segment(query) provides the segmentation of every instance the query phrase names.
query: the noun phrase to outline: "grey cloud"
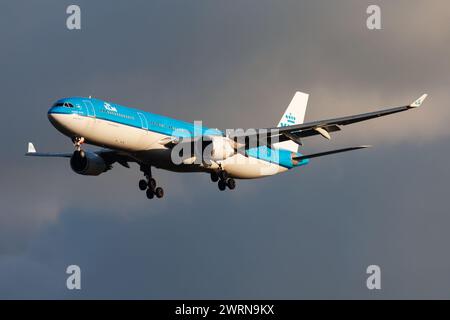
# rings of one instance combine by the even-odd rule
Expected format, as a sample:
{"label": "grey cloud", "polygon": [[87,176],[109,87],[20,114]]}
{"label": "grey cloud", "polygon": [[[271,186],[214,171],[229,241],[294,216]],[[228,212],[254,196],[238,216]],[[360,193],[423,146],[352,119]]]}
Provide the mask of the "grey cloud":
{"label": "grey cloud", "polygon": [[[0,298],[442,298],[448,298],[448,271],[450,260],[446,253],[448,216],[447,189],[448,121],[449,37],[447,1],[381,1],[383,30],[370,32],[365,27],[365,10],[370,1],[242,1],[234,3],[215,1],[138,1],[123,3],[79,1],[82,9],[82,31],[73,33],[65,29],[65,9],[69,2],[17,1],[4,3],[0,20],[2,109],[1,134],[6,142],[0,150],[0,200]],[[309,166],[275,177],[257,181],[239,181],[236,192],[219,193],[206,175],[190,174],[182,175],[155,170],[155,174],[168,193],[164,200],[150,202],[137,190],[138,170],[120,168],[94,179],[74,175],[65,160],[26,159],[22,156],[30,138],[40,150],[71,151],[70,141],[55,131],[46,119],[46,109],[57,97],[87,94],[185,120],[203,119],[208,127],[266,127],[276,123],[296,89],[311,93],[308,120],[368,111],[378,107],[407,103],[426,90],[431,96],[422,109],[348,128],[328,142],[318,138],[306,141],[305,152],[327,149],[351,143],[376,145],[373,149],[313,161]],[[65,266],[75,263],[83,268],[83,291],[69,293],[65,288]],[[370,264],[380,264],[383,274],[382,292],[369,292],[365,287],[365,268]]]}

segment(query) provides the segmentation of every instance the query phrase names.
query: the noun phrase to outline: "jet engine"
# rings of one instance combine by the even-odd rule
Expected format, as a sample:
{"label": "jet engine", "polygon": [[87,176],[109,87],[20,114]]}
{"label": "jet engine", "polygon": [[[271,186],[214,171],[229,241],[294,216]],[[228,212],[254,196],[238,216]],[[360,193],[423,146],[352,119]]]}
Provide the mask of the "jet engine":
{"label": "jet engine", "polygon": [[108,167],[103,158],[93,152],[90,152],[81,150],[74,152],[70,159],[70,165],[73,171],[79,174],[84,175],[96,176],[106,171],[107,171]]}

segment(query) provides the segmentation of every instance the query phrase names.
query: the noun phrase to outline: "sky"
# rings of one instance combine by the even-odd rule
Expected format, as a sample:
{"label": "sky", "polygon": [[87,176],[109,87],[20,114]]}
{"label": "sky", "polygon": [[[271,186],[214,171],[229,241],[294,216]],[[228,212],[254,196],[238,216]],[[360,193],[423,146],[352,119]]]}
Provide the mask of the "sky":
{"label": "sky", "polygon": [[[450,4],[446,1],[313,0],[157,1],[17,1],[1,1],[0,38],[2,44],[0,82],[2,105],[0,133],[5,143],[0,151],[0,299],[83,299],[387,299],[450,298],[450,257],[448,253],[450,214],[448,202],[450,117]],[[130,170],[119,166],[96,178],[74,174],[65,159],[33,159],[24,157],[27,141],[33,141],[38,151],[70,152],[73,147],[69,139],[53,129],[45,114],[55,99],[70,96],[90,96],[187,121],[202,120],[206,126],[224,129],[270,127],[276,125],[296,90],[310,93],[306,121],[371,111],[381,108],[408,104],[426,92],[430,96],[420,109],[346,127],[329,141],[317,136],[305,140],[304,153],[362,144],[374,145],[368,150],[321,158],[288,173],[260,180],[238,181],[236,190],[221,193],[206,174],[178,174],[155,169],[153,174],[165,191],[164,199],[149,201],[136,185],[142,174],[134,164]],[[66,27],[66,8],[74,2],[81,7],[81,30],[69,31]],[[66,267],[73,264],[80,265],[82,290],[66,289]],[[377,264],[381,270],[381,290],[366,289],[366,267]],[[368,5],[380,5],[382,30],[369,30],[366,26]]]}

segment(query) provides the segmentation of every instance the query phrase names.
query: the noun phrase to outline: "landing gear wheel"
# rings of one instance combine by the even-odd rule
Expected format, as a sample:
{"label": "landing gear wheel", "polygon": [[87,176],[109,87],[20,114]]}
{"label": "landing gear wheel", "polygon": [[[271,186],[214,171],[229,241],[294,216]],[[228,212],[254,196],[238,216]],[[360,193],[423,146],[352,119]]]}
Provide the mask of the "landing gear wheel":
{"label": "landing gear wheel", "polygon": [[228,178],[228,173],[226,171],[222,170],[220,171],[219,172],[219,178],[224,181]]}
{"label": "landing gear wheel", "polygon": [[219,190],[224,191],[226,188],[226,182],[223,180],[219,180],[218,185]]}
{"label": "landing gear wheel", "polygon": [[229,189],[231,190],[235,189],[236,185],[235,180],[233,178],[229,178],[226,183]]}
{"label": "landing gear wheel", "polygon": [[156,180],[152,178],[151,177],[148,181],[148,188],[152,190],[155,190],[156,186]]}
{"label": "landing gear wheel", "polygon": [[156,180],[152,178],[151,170],[151,166],[141,164],[140,169],[144,174],[145,178],[139,181],[139,187],[142,191],[146,189],[146,195],[148,199],[153,199],[156,194],[157,199],[158,198],[162,198],[164,195],[164,191],[161,187],[157,187],[157,185]]}
{"label": "landing gear wheel", "polygon": [[217,173],[215,172],[211,172],[211,181],[213,182],[217,182],[219,179],[219,177]]}
{"label": "landing gear wheel", "polygon": [[153,190],[149,189],[148,190],[147,188],[146,195],[148,199],[152,199],[154,198],[154,194]]}
{"label": "landing gear wheel", "polygon": [[162,198],[164,195],[164,190],[160,187],[159,187],[155,189],[155,193],[157,197],[158,198]]}
{"label": "landing gear wheel", "polygon": [[146,180],[143,179],[139,181],[139,189],[143,191],[146,190],[148,185]]}

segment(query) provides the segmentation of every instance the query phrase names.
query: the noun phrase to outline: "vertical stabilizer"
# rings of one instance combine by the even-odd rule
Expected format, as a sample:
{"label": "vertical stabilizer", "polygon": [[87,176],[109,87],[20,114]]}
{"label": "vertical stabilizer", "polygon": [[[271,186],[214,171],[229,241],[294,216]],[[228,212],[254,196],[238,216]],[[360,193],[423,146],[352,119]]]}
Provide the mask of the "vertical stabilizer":
{"label": "vertical stabilizer", "polygon": [[[305,114],[309,96],[309,94],[304,93],[300,92],[296,92],[291,102],[282,117],[277,126],[278,127],[288,126],[296,124],[301,124],[304,122]],[[285,149],[294,152],[298,152],[298,144],[292,141],[282,141],[284,142],[275,143],[274,147],[281,149]]]}

